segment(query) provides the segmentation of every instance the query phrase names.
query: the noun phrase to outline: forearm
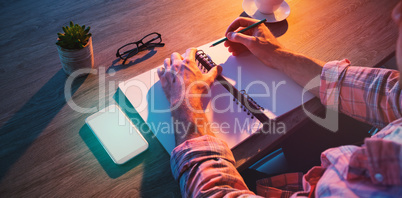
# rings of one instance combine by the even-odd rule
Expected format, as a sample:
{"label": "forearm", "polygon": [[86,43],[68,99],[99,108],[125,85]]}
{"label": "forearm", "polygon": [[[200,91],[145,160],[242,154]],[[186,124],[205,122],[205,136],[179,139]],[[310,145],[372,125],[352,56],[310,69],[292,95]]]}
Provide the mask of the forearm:
{"label": "forearm", "polygon": [[402,111],[400,107],[402,103],[402,96],[400,87],[398,85],[399,73],[394,70],[376,68],[358,67],[350,66],[350,62],[346,60],[329,62],[324,66],[321,78],[321,82],[320,99],[323,104],[330,108],[339,108],[339,111],[359,120],[381,128],[402,116]]}
{"label": "forearm", "polygon": [[[349,67],[350,63],[346,60],[326,63],[303,55],[279,48],[274,52],[278,54],[274,58],[272,65],[277,69],[283,72],[304,88],[313,79],[318,78],[313,81],[313,89],[306,88],[312,93],[319,98],[323,104],[330,108],[335,108],[343,113],[361,121],[377,126],[382,127],[396,119],[402,115],[402,111],[398,109],[401,99],[400,89],[397,88],[399,75],[396,71],[375,68]],[[366,104],[364,109],[360,104]],[[319,79],[321,75],[321,84]],[[333,104],[334,101],[339,103]],[[324,69],[322,68],[327,64]]]}
{"label": "forearm", "polygon": [[248,189],[242,178],[234,166],[235,162],[232,153],[225,142],[217,138],[207,135],[189,140],[175,148],[172,153],[171,160],[171,167],[174,178],[179,181],[180,187],[183,197],[240,197],[246,194],[253,195]]}
{"label": "forearm", "polygon": [[174,123],[176,146],[179,145],[187,140],[201,136],[205,135],[209,135],[214,136],[214,135],[210,130],[208,122],[204,112],[201,107],[201,103],[196,103],[189,106],[185,104],[182,105],[177,108],[172,109],[172,116]]}
{"label": "forearm", "polygon": [[319,97],[319,89],[320,85],[319,76],[321,75],[322,69],[325,63],[325,62],[313,58],[307,57],[307,56],[284,49],[278,49],[274,52],[278,54],[272,58],[274,59],[272,62],[275,68],[281,71],[294,80],[298,84],[303,87],[313,79],[318,77],[317,82],[312,89],[308,90],[316,96]]}
{"label": "forearm", "polygon": [[240,197],[246,194],[253,195],[248,189],[240,175],[234,166],[235,162],[233,155],[225,142],[217,138],[213,137],[214,135],[210,130],[208,122],[200,102],[192,102],[194,103],[184,105],[172,110],[172,115],[174,122],[176,142],[177,147],[172,151],[171,164],[172,172],[175,178],[179,182],[183,197],[204,197],[215,196]]}

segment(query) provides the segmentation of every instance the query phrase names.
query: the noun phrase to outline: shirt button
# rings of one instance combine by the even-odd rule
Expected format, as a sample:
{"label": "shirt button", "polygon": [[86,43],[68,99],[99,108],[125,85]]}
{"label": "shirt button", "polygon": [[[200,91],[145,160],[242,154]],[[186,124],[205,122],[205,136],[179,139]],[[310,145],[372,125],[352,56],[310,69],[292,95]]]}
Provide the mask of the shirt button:
{"label": "shirt button", "polygon": [[378,182],[382,182],[384,178],[380,173],[376,173],[374,176],[375,178]]}

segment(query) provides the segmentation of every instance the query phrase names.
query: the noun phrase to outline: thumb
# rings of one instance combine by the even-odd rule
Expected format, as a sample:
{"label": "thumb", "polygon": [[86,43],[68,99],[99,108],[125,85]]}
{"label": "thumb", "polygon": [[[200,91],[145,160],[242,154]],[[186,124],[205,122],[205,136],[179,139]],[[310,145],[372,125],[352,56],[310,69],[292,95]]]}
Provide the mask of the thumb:
{"label": "thumb", "polygon": [[207,76],[207,82],[210,86],[212,84],[218,75],[220,75],[222,71],[222,67],[219,65],[214,67],[206,74]]}
{"label": "thumb", "polygon": [[233,42],[240,43],[246,46],[247,46],[250,41],[252,41],[253,37],[254,36],[249,36],[241,33],[229,32],[228,32],[227,36],[228,40]]}

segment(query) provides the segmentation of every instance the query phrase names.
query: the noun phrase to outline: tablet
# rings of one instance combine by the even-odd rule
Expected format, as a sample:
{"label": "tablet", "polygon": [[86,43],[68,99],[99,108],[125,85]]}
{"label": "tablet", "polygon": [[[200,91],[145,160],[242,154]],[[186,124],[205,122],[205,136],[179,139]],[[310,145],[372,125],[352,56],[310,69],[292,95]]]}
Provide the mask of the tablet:
{"label": "tablet", "polygon": [[148,144],[142,135],[117,105],[110,105],[104,109],[90,116],[86,120],[87,124],[100,142],[109,155],[116,164],[123,164],[132,158],[136,156],[144,151],[148,148]]}

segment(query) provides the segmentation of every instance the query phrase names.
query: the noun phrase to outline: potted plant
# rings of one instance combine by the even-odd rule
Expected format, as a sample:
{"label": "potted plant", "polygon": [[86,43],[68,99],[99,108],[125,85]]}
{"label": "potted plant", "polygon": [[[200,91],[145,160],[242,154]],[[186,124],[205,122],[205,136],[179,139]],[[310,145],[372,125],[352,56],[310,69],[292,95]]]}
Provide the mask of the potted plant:
{"label": "potted plant", "polygon": [[57,43],[56,43],[63,70],[69,75],[73,72],[79,69],[86,68],[93,68],[94,64],[92,41],[91,33],[89,33],[90,27],[85,28],[85,25],[81,26],[70,21],[70,25],[62,28],[65,33],[58,33],[58,39]]}

